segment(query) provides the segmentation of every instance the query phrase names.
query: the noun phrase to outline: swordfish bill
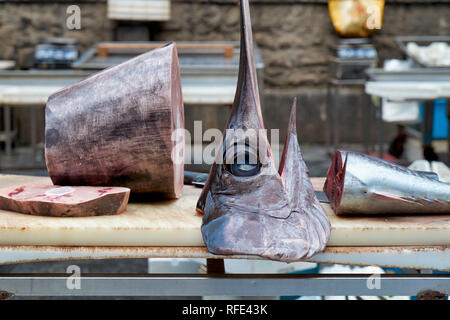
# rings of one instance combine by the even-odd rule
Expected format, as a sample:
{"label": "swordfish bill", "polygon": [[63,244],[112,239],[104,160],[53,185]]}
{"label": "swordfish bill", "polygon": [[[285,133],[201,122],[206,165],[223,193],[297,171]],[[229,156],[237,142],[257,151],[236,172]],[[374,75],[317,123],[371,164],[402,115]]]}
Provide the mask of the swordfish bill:
{"label": "swordfish bill", "polygon": [[248,0],[241,0],[241,43],[239,75],[235,98],[230,117],[225,129],[221,151],[217,156],[197,204],[197,211],[203,215],[202,228],[203,239],[209,251],[216,254],[231,255],[231,254],[256,255],[274,260],[285,261],[296,261],[302,258],[311,256],[324,248],[329,238],[330,226],[326,215],[315,195],[308,174],[306,166],[302,159],[297,139],[295,124],[295,101],[292,109],[288,133],[279,170],[275,166],[270,145],[264,130],[254,59],[252,34]]}
{"label": "swordfish bill", "polygon": [[437,214],[450,213],[450,185],[439,181],[430,176],[375,157],[355,152],[336,150],[332,163],[328,171],[327,178],[324,188],[334,212],[339,215],[348,214]]}

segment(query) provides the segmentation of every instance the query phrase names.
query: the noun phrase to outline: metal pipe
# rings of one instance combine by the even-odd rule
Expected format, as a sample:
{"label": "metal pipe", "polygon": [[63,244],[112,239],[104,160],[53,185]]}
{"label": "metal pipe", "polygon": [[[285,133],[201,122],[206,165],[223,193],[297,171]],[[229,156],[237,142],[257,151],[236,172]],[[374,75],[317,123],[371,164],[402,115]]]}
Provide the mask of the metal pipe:
{"label": "metal pipe", "polygon": [[[329,295],[343,296],[347,295],[370,296],[393,295],[415,295],[419,292],[430,290],[450,294],[450,277],[446,275],[393,275],[377,274],[373,275],[321,274],[314,275],[300,274],[247,274],[205,275],[165,275],[83,275],[76,279],[69,275],[0,275],[0,291],[4,292],[6,296],[14,295],[19,296],[197,296],[212,295],[251,296],[316,295],[320,296]],[[75,285],[78,278],[80,285]]]}

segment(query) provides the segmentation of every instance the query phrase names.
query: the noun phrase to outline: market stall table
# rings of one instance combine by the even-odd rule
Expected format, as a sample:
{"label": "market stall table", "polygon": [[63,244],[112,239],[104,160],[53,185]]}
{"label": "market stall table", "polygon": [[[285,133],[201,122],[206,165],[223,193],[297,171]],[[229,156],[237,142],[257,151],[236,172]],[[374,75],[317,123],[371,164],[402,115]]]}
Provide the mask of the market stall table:
{"label": "market stall table", "polygon": [[[313,294],[328,295],[350,294],[355,295],[375,295],[392,294],[413,295],[422,290],[431,289],[446,293],[450,292],[450,280],[447,276],[427,275],[409,275],[406,279],[390,275],[382,275],[382,290],[375,293],[366,287],[367,276],[283,275],[211,275],[212,270],[220,270],[224,259],[261,259],[257,257],[241,256],[218,256],[210,254],[204,246],[200,232],[201,218],[195,211],[195,204],[201,189],[185,186],[182,198],[177,200],[129,203],[127,211],[121,215],[84,218],[56,218],[31,216],[0,210],[0,264],[78,259],[139,258],[165,257],[170,258],[207,258],[210,275],[151,275],[123,278],[116,275],[101,278],[92,276],[82,277],[86,284],[81,291],[67,290],[64,285],[67,275],[15,276],[5,274],[0,276],[0,289],[18,295],[222,295],[309,295]],[[325,251],[305,261],[357,265],[372,265],[410,269],[450,270],[450,216],[394,217],[357,217],[345,218],[335,216],[327,204],[323,204],[330,218],[332,229],[330,242]],[[0,187],[37,183],[50,183],[50,178],[43,177],[0,175]],[[312,178],[315,188],[320,191],[324,178]],[[115,291],[108,291],[112,286],[116,287]],[[108,279],[116,284],[108,283]]]}
{"label": "market stall table", "polygon": [[[420,69],[413,69],[401,71],[387,71],[380,69],[369,69],[367,72],[371,80],[366,82],[365,89],[367,94],[394,101],[424,101],[424,118],[422,127],[424,144],[427,145],[431,144],[432,139],[433,111],[433,101],[440,98],[447,99],[447,108],[449,111],[450,105],[450,68],[424,68]],[[382,138],[380,138],[380,149],[381,147]],[[448,137],[450,146],[450,134]]]}

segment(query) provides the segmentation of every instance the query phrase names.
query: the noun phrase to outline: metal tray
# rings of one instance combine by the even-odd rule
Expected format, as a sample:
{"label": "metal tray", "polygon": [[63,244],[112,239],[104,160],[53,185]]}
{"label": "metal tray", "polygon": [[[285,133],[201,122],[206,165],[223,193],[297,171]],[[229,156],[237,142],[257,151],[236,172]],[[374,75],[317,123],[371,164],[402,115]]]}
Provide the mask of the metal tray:
{"label": "metal tray", "polygon": [[[239,42],[177,42],[177,45],[181,74],[209,73],[212,74],[237,74],[239,66]],[[147,51],[149,46],[164,46],[167,42],[111,42],[107,43],[101,42],[95,44],[82,55],[77,61],[72,64],[72,68],[76,69],[93,70],[99,70],[116,65]],[[259,50],[255,45],[255,61],[257,71],[262,71],[265,67]],[[101,47],[110,44],[111,48],[107,50],[108,54],[98,54],[102,52]]]}
{"label": "metal tray", "polygon": [[418,68],[410,69],[402,71],[387,71],[383,69],[379,68],[373,68],[371,69],[367,69],[366,72],[370,79],[377,81],[450,81],[450,68]]}

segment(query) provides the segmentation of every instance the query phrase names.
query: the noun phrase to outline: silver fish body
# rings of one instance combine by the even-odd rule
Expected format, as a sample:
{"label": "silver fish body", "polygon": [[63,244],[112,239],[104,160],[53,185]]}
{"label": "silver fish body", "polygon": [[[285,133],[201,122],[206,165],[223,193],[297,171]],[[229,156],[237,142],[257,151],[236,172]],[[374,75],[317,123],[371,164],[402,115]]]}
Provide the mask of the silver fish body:
{"label": "silver fish body", "polygon": [[324,188],[334,212],[339,215],[344,214],[435,214],[450,213],[450,185],[439,181],[427,175],[390,162],[361,153],[337,150],[333,158],[332,163],[328,171],[327,178]]}

